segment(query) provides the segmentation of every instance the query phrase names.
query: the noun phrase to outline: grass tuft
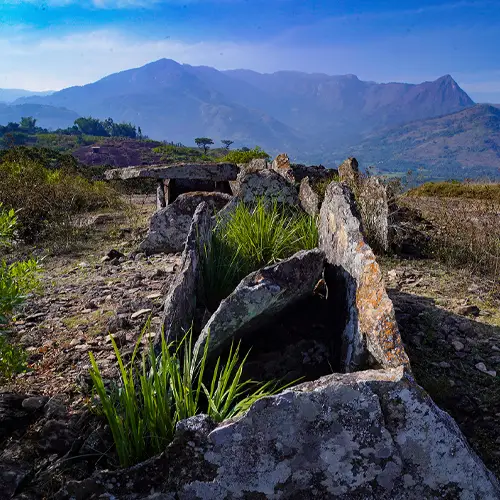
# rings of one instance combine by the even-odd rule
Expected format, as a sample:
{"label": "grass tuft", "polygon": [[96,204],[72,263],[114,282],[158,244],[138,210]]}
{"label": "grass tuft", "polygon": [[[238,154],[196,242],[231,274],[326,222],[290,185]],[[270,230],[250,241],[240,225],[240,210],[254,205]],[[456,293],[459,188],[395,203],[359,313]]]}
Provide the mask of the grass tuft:
{"label": "grass tuft", "polygon": [[314,249],[318,244],[318,234],[316,219],[301,211],[283,206],[276,202],[268,203],[261,197],[252,207],[242,203],[238,204],[227,220],[220,218],[213,234],[210,248],[204,248],[203,273],[205,296],[205,304],[209,310],[214,311],[220,302],[232,292],[241,279],[251,272],[289,257],[300,250]]}
{"label": "grass tuft", "polygon": [[202,413],[206,414],[218,422],[241,414],[260,398],[274,394],[284,389],[273,382],[261,383],[242,379],[243,370],[247,355],[240,361],[239,346],[232,348],[224,361],[219,358],[211,377],[206,381],[207,375],[206,364],[208,349],[207,343],[201,360],[196,364],[192,352],[192,334],[190,330],[175,349],[162,338],[161,355],[157,358],[152,344],[143,352],[141,362],[137,362],[138,351],[142,336],[149,325],[146,326],[136,344],[130,364],[125,366],[119,350],[112,336],[112,342],[120,372],[119,383],[111,387],[107,387],[93,355],[89,353],[91,364],[90,374],[104,414],[110,426],[120,464],[125,467],[139,462],[164,450],[173,438],[177,422]]}

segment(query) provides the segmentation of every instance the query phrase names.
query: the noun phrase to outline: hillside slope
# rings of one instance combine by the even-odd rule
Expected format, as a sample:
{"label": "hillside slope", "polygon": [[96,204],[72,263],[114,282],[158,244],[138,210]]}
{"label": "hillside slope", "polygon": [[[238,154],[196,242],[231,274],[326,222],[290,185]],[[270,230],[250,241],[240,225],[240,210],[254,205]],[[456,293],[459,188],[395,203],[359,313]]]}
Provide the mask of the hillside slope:
{"label": "hillside slope", "polygon": [[37,119],[37,125],[41,127],[51,129],[64,128],[73,125],[74,121],[79,117],[78,113],[62,107],[30,103],[11,105],[0,103],[0,125],[5,125],[10,122],[19,122],[22,117],[32,117]]}
{"label": "hillside slope", "polygon": [[482,176],[500,178],[500,109],[490,105],[479,104],[453,114],[430,119],[413,122],[400,127],[372,135],[355,147],[350,148],[343,153],[357,156],[365,166],[372,164],[382,173],[404,172],[409,169],[423,168],[427,177],[438,179],[477,177]]}
{"label": "hillside slope", "polygon": [[90,115],[100,118],[112,117],[116,121],[130,121],[139,126],[150,138],[192,143],[194,137],[208,136],[217,141],[225,138],[235,140],[235,146],[251,146],[258,144],[272,152],[286,150],[294,156],[300,153],[304,157],[315,151],[358,142],[367,133],[380,126],[392,125],[453,112],[474,104],[450,76],[416,85],[398,83],[382,84],[361,81],[355,75],[335,76],[294,72],[279,72],[271,74],[261,74],[246,70],[219,71],[212,68],[183,65],[171,60],[163,59],[144,66],[110,75],[92,84],[65,89],[46,97],[29,97],[18,101],[67,107],[82,115]]}

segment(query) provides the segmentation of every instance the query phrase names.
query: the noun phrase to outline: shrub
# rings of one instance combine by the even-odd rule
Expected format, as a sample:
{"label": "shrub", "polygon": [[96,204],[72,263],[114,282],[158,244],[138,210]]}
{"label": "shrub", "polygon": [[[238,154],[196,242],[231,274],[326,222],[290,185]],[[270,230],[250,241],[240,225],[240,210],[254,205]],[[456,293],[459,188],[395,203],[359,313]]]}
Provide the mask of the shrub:
{"label": "shrub", "polygon": [[208,342],[201,359],[197,364],[192,354],[192,336],[190,330],[175,350],[162,338],[161,354],[157,359],[152,343],[143,355],[140,363],[135,363],[142,334],[137,343],[129,366],[125,367],[120,353],[112,337],[112,341],[120,371],[119,384],[107,390],[94,357],[89,353],[92,367],[90,374],[104,414],[108,420],[121,466],[129,466],[161,452],[172,440],[177,422],[204,412],[217,422],[236,416],[247,410],[253,402],[265,396],[271,395],[283,389],[271,382],[259,383],[250,380],[244,381],[242,377],[246,356],[240,361],[239,348],[231,349],[225,362],[218,359],[208,384],[205,385]]}
{"label": "shrub", "polygon": [[[24,370],[26,366],[26,355],[22,349],[7,342],[5,329],[16,307],[23,303],[28,293],[38,288],[39,284],[38,278],[39,264],[33,259],[25,261],[9,263],[4,259],[0,259],[0,379],[9,378],[14,374]],[[0,202],[0,250],[10,246],[17,222],[16,216],[13,210],[4,210]]]}
{"label": "shrub", "polygon": [[18,161],[9,160],[0,162],[0,200],[7,208],[16,210],[19,225],[18,229],[21,237],[29,241],[33,241],[40,237],[46,236],[58,228],[71,225],[72,217],[79,212],[107,207],[117,203],[119,195],[103,182],[92,182],[65,169],[48,169],[39,161],[23,158]]}
{"label": "shrub", "polygon": [[203,273],[206,306],[213,311],[223,299],[228,296],[243,277],[261,267],[289,257],[299,250],[316,248],[318,241],[318,232],[315,219],[301,211],[282,206],[275,201],[270,204],[261,198],[251,207],[241,203],[237,205],[227,220],[219,220],[213,235],[210,248],[204,250]]}
{"label": "shrub", "polygon": [[247,163],[254,159],[269,159],[271,156],[264,151],[259,147],[257,145],[254,149],[246,151],[241,150],[237,150],[231,151],[219,160],[222,162],[234,163],[238,164],[243,163],[241,164]]}
{"label": "shrub", "polygon": [[461,182],[455,181],[450,181],[446,182],[428,182],[408,192],[408,196],[429,196],[451,198],[449,197],[460,198],[487,200],[496,202],[500,202],[500,183],[490,183],[486,184]]}

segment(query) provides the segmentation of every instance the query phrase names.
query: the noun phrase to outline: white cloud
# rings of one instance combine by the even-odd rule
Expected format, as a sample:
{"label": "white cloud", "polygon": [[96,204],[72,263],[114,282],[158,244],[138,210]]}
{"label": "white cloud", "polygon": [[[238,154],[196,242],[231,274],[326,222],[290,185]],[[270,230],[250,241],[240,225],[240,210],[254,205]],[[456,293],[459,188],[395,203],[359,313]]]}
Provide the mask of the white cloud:
{"label": "white cloud", "polygon": [[0,52],[2,56],[2,63],[0,67],[0,88],[25,88],[31,90],[41,90],[58,89],[74,85],[82,85],[99,79],[111,73],[140,66],[161,58],[169,58],[186,64],[214,66],[219,69],[250,68],[258,71],[271,72],[280,69],[293,69],[309,71],[319,71],[326,57],[331,61],[348,55],[347,49],[331,48],[327,49],[295,48],[262,43],[250,44],[220,41],[190,43],[173,39],[150,40],[134,38],[115,31],[101,30],[85,33],[74,34],[63,37],[43,38],[37,41],[23,39],[23,35],[0,38]]}

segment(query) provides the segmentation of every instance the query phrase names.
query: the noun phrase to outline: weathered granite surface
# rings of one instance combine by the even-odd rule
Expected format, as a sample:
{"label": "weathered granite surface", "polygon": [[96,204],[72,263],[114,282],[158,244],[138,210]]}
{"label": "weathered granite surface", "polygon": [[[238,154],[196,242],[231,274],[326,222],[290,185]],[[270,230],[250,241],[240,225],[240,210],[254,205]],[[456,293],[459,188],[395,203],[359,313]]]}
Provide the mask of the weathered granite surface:
{"label": "weathered granite surface", "polygon": [[[165,301],[163,319],[163,323],[165,339],[169,342],[179,339],[191,326],[195,313],[197,298],[201,296],[203,289],[201,266],[201,258],[204,246],[210,244],[212,231],[214,223],[211,210],[207,203],[202,202],[196,209],[186,242],[182,258],[180,269],[171,285]],[[161,345],[161,331],[156,334],[155,343],[156,348]]]}
{"label": "weathered granite surface", "polygon": [[299,202],[297,190],[293,184],[288,181],[282,176],[273,170],[267,169],[268,170],[247,171],[243,171],[239,174],[237,179],[238,187],[236,194],[238,201],[242,201],[246,203],[252,203],[258,198],[264,196],[270,200],[275,200],[279,203],[283,203],[296,206]]}
{"label": "weathered granite surface", "polygon": [[242,280],[231,295],[222,301],[203,329],[195,345],[194,351],[197,355],[202,353],[207,342],[209,343],[208,356],[212,357],[220,352],[222,348],[230,345],[232,340],[237,340],[243,336],[254,332],[258,335],[256,329],[286,307],[306,296],[311,294],[322,273],[324,260],[323,252],[317,249],[306,251],[300,251],[289,258],[271,266],[266,267],[251,274]]}
{"label": "weathered granite surface", "polygon": [[299,197],[302,208],[306,212],[311,216],[315,216],[319,214],[320,204],[320,199],[317,193],[313,189],[307,176],[300,182]]}
{"label": "weathered granite surface", "polygon": [[358,188],[359,188],[360,176],[358,163],[356,159],[352,157],[350,157],[343,162],[339,167],[338,170],[340,181],[346,183],[353,193],[357,194]]}
{"label": "weathered granite surface", "polygon": [[230,195],[221,193],[211,192],[194,192],[180,195],[175,201],[164,208],[156,212],[151,218],[149,231],[145,239],[140,245],[139,249],[149,255],[159,253],[173,253],[183,251],[185,242],[188,235],[194,213],[198,205],[203,202],[207,203],[212,213],[223,208],[232,198]]}
{"label": "weathered granite surface", "polygon": [[271,169],[278,173],[288,181],[294,184],[295,179],[288,155],[284,153],[278,155],[271,164]]}
{"label": "weathered granite surface", "polygon": [[388,228],[389,222],[389,208],[386,189],[379,179],[375,177],[368,177],[362,179],[359,186],[357,200],[365,234],[370,244],[376,248],[383,251],[387,251],[389,246]]}
{"label": "weathered granite surface", "polygon": [[181,163],[170,165],[158,165],[122,168],[109,170],[104,173],[107,180],[140,178],[177,179],[191,179],[215,181],[226,181],[235,180],[239,172],[238,168],[235,164],[229,163],[208,162],[204,163]]}
{"label": "weathered granite surface", "polygon": [[335,269],[339,281],[335,286],[344,287],[347,316],[347,323],[344,329],[343,356],[346,371],[355,371],[368,365],[386,368],[409,364],[401,339],[395,317],[393,305],[386,292],[385,286],[379,266],[371,249],[364,239],[361,231],[361,227],[351,190],[344,184],[333,182],[328,186],[320,212],[319,225],[320,248],[325,252],[327,262]]}
{"label": "weathered granite surface", "polygon": [[374,500],[471,499],[492,500],[500,498],[500,485],[470,448],[453,420],[436,406],[425,392],[400,368],[331,375],[256,402],[243,417],[214,426],[207,417],[200,416],[180,422],[174,441],[162,455],[130,469],[98,473],[86,480],[67,484],[56,499],[94,499],[107,492],[122,500],[145,499],[213,500],[242,498],[251,499],[353,499]]}

